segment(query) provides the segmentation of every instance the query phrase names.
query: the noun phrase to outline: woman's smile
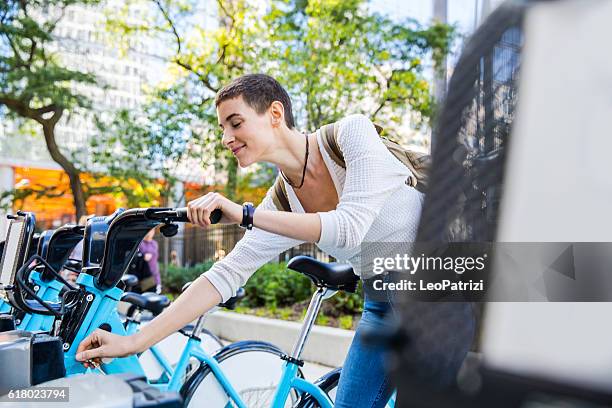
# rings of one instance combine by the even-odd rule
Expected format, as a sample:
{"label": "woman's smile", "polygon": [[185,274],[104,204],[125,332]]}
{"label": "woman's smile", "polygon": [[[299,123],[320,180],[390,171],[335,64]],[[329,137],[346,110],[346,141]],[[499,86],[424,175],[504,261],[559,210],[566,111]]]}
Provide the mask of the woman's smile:
{"label": "woman's smile", "polygon": [[232,148],[232,153],[235,155],[245,147],[246,147],[246,144],[236,147]]}

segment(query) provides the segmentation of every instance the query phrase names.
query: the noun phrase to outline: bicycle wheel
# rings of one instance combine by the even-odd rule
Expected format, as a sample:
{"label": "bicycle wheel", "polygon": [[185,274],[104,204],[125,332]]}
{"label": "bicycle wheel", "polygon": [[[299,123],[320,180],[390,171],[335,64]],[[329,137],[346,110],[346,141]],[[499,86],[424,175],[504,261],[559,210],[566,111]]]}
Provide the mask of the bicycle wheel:
{"label": "bicycle wheel", "polygon": [[[337,388],[341,371],[341,367],[333,370],[327,373],[313,383],[320,388],[326,393],[333,403],[335,400]],[[296,405],[296,408],[316,408],[321,407],[316,400],[312,395],[308,394],[302,396]]]}
{"label": "bicycle wheel", "polygon": [[[188,341],[188,337],[178,332],[176,332],[160,341],[156,346],[168,361],[172,367],[176,366]],[[139,358],[141,364],[147,378],[151,381],[160,381],[164,372],[163,368],[148,349]],[[205,329],[200,332],[201,345],[202,349],[208,354],[213,355],[223,348],[223,344],[217,336]],[[197,360],[193,359],[187,371],[189,373],[200,364]]]}
{"label": "bicycle wheel", "polygon": [[[273,400],[282,372],[285,361],[279,357],[284,353],[273,344],[256,341],[243,341],[228,345],[219,352],[215,357],[229,381],[240,396],[245,405],[251,408],[268,408]],[[181,390],[181,394],[184,399],[186,407],[219,407],[234,406],[230,401],[230,399],[207,364],[201,364],[195,372],[188,379]],[[298,398],[297,394],[292,391],[285,406],[290,407],[294,405]],[[302,377],[301,370],[297,373]]]}

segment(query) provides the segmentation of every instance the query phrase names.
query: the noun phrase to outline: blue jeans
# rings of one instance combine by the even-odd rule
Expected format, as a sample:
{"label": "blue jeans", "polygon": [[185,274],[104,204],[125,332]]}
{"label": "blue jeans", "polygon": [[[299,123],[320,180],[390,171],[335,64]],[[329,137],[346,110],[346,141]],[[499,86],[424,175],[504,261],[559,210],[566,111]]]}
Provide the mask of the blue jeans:
{"label": "blue jeans", "polygon": [[[415,378],[419,376],[431,387],[444,387],[454,383],[456,376],[473,340],[475,329],[475,324],[472,307],[469,303],[439,303],[415,302],[404,313],[403,327],[408,330],[414,343],[411,347],[411,360],[409,370],[413,371]],[[368,332],[379,333],[389,332],[398,318],[390,302],[371,301],[366,297],[362,316],[342,369],[335,401],[335,408],[373,408],[384,407],[392,393],[386,365],[390,352],[385,345],[364,343],[363,334]]]}
{"label": "blue jeans", "polygon": [[386,368],[386,362],[389,352],[385,346],[379,345],[364,344],[363,339],[364,332],[372,331],[376,333],[389,328],[389,322],[385,317],[390,314],[391,308],[390,303],[370,301],[366,298],[362,315],[342,369],[335,401],[335,408],[357,408],[384,407],[393,391],[390,386],[388,374]]}

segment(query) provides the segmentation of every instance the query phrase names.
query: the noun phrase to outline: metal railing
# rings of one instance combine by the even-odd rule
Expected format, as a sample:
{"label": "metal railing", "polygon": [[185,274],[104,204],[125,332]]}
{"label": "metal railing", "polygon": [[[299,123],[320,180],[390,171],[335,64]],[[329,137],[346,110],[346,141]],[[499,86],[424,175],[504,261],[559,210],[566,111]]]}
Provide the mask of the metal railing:
{"label": "metal railing", "polygon": [[[159,257],[160,269],[165,272],[170,264],[181,266],[191,266],[201,263],[220,260],[230,252],[244,235],[244,230],[236,225],[216,225],[206,229],[189,226],[181,229],[177,235],[171,238],[165,238],[157,233],[155,237],[159,245]],[[314,243],[304,243],[279,254],[277,260],[281,262],[286,261],[297,255],[307,255],[325,262],[333,262],[333,258],[323,252]]]}

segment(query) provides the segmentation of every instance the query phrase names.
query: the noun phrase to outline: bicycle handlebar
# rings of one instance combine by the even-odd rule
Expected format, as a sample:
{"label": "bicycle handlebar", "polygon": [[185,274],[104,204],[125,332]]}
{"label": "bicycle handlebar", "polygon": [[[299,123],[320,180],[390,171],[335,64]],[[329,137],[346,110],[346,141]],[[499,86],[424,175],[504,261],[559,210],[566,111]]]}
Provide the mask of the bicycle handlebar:
{"label": "bicycle handlebar", "polygon": [[[60,303],[52,302],[47,302],[39,297],[28,285],[29,276],[32,270],[39,265],[43,265],[49,271],[54,274],[56,279],[65,285],[71,291],[79,290],[60,276],[43,258],[38,255],[32,255],[17,272],[16,277],[16,287],[9,295],[12,305],[21,310],[28,313],[33,314],[51,315],[60,318],[65,314],[66,301],[64,296]],[[39,304],[42,308],[36,307],[24,298],[21,291],[25,291],[29,296]],[[35,261],[39,263],[34,264]]]}
{"label": "bicycle handlebar", "polygon": [[[174,222],[190,222],[190,221],[187,215],[187,207],[179,207],[181,208],[170,209],[166,209],[159,211],[151,211],[146,214],[147,218],[154,220]],[[216,209],[211,212],[210,217],[211,224],[217,224],[220,220],[222,216],[222,212],[220,209]]]}

